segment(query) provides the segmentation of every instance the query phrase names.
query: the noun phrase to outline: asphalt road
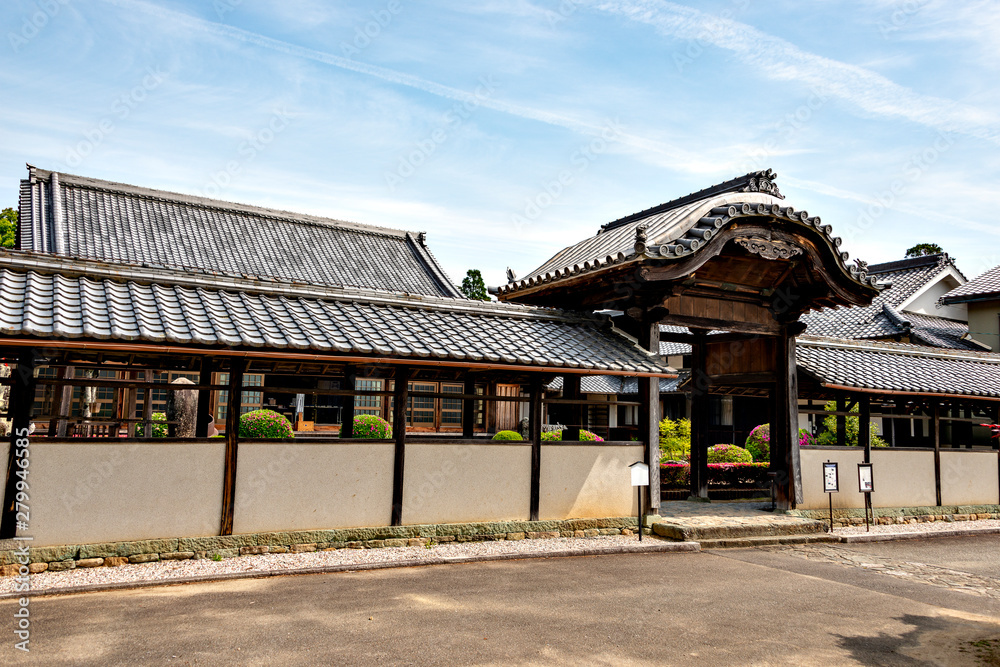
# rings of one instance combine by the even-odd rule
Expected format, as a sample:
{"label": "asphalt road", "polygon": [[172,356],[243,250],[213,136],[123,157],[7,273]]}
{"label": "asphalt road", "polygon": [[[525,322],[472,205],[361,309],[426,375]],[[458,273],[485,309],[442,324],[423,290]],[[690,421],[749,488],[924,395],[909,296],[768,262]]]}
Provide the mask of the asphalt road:
{"label": "asphalt road", "polygon": [[[784,550],[745,549],[686,554],[645,554],[497,562],[249,580],[35,599],[31,604],[31,654],[15,651],[12,632],[1,632],[0,664],[105,665],[327,664],[484,665],[880,665],[971,664],[991,651],[982,643],[1000,639],[1000,570],[996,556],[1000,536],[843,546],[909,561],[924,559],[942,567],[960,565],[981,577],[996,578],[996,596],[971,594],[841,564],[814,561]],[[1,621],[12,628],[16,602],[0,602]]]}

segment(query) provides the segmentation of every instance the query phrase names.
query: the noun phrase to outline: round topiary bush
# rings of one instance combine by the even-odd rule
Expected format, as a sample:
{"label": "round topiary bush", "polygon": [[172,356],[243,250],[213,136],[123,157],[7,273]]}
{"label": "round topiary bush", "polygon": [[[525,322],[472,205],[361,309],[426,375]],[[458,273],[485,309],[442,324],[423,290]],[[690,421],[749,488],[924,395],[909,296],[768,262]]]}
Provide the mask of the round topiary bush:
{"label": "round topiary bush", "polygon": [[[164,438],[168,436],[168,427],[166,415],[162,412],[153,412],[151,416],[152,427],[151,436],[155,438]],[[144,426],[143,422],[137,422],[134,427],[134,437],[144,437]]]}
{"label": "round topiary bush", "polygon": [[769,462],[769,445],[770,441],[769,424],[761,424],[754,428],[749,435],[745,444],[745,449],[749,451],[752,456],[754,462]]}
{"label": "round topiary bush", "polygon": [[240,416],[239,425],[239,437],[244,438],[294,438],[294,432],[290,421],[282,415],[270,410],[262,409],[249,412]]}
{"label": "round topiary bush", "polygon": [[[542,433],[541,440],[546,441],[558,441],[562,440],[562,435],[563,431],[549,431]],[[605,441],[602,437],[598,436],[594,433],[586,430],[580,430],[580,441]]]}
{"label": "round topiary bush", "polygon": [[[350,437],[364,439],[387,439],[392,438],[392,429],[390,424],[385,420],[377,416],[368,414],[363,414],[354,416],[353,425],[353,433]],[[345,437],[343,433],[343,428],[342,426],[341,437]]]}
{"label": "round topiary bush", "polygon": [[708,463],[753,463],[753,458],[750,452],[746,449],[735,445],[723,444],[711,446],[708,450]]}
{"label": "round topiary bush", "polygon": [[497,432],[493,437],[492,440],[520,441],[524,440],[519,433],[515,431],[507,430]]}

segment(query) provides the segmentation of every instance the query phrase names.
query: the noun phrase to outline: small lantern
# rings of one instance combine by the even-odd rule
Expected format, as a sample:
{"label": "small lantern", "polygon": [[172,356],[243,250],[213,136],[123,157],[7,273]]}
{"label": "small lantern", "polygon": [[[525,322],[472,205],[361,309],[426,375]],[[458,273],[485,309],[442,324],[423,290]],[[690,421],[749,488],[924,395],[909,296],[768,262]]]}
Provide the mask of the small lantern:
{"label": "small lantern", "polygon": [[643,462],[639,461],[630,465],[629,467],[631,471],[631,486],[649,486],[649,465]]}

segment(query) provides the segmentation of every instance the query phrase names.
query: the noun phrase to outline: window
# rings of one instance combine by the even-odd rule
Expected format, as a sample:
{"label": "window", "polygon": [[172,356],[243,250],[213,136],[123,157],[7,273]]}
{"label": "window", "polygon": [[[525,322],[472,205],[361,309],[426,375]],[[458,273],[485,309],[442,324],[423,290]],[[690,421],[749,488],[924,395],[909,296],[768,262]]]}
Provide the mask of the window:
{"label": "window", "polygon": [[[445,398],[440,400],[441,406],[441,426],[462,426],[462,418],[463,400],[456,398]],[[464,390],[464,384],[441,384],[441,393],[447,393],[462,394]]]}
{"label": "window", "polygon": [[[407,410],[407,425],[414,426],[434,427],[435,422],[435,411],[436,399],[427,397],[419,397],[409,396]],[[424,383],[410,382],[408,386],[408,392],[437,392],[437,383]]]}
{"label": "window", "polygon": [[[245,414],[261,407],[262,399],[262,392],[243,390],[241,398],[241,414]],[[229,390],[221,390],[217,392],[216,411],[216,422],[223,422],[227,420],[229,394]],[[258,387],[263,386],[264,374],[243,374],[243,387]],[[229,384],[229,373],[219,373],[216,384]]]}
{"label": "window", "polygon": [[[381,416],[382,410],[383,396],[371,395],[369,396],[355,396],[355,414],[368,414]],[[381,391],[383,386],[383,381],[380,379],[357,379],[355,382],[355,389],[366,391]]]}

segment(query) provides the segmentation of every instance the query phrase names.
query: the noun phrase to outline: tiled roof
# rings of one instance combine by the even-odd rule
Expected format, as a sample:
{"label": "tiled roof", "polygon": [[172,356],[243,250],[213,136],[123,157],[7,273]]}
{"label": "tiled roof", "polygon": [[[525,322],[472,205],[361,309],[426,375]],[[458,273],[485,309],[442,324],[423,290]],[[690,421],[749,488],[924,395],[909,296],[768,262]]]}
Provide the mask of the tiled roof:
{"label": "tiled roof", "polygon": [[878,390],[914,392],[929,394],[949,394],[1000,397],[1000,354],[937,349],[915,345],[801,336],[797,345],[797,359],[799,367],[827,384]]}
{"label": "tiled roof", "polygon": [[[722,229],[741,218],[768,215],[813,228],[826,238],[837,255],[844,272],[858,282],[870,287],[872,282],[863,269],[847,264],[848,254],[840,250],[841,238],[832,236],[832,228],[818,219],[784,204],[773,184],[774,174],[768,171],[754,173],[681,199],[634,214],[603,226],[596,235],[565,248],[522,279],[514,280],[495,289],[501,297],[543,284],[555,282],[583,273],[592,272],[646,258],[678,259],[688,257],[702,248]],[[644,239],[640,246],[636,236],[641,232]]]}
{"label": "tiled roof", "polygon": [[425,235],[166,192],[37,169],[29,166],[29,179],[21,182],[19,248],[72,257],[151,266],[176,267],[190,271],[265,278],[322,285],[366,288],[431,296],[462,297],[423,242]]}
{"label": "tiled roof", "polygon": [[[690,344],[677,342],[661,341],[659,347],[661,356],[685,355],[691,353],[691,348]],[[675,325],[664,325],[660,324],[660,333],[668,332],[671,333],[689,333],[689,328]]]}
{"label": "tiled roof", "polygon": [[935,316],[923,315],[900,311],[899,306],[930,282],[955,265],[946,253],[868,266],[869,276],[886,286],[868,306],[828,308],[808,313],[800,319],[808,325],[807,334],[851,339],[885,339],[904,335],[931,346],[960,349],[981,350],[975,343],[961,338],[969,331],[966,323]]}
{"label": "tiled roof", "polygon": [[[638,394],[638,379],[634,377],[616,376],[582,376],[581,381],[581,393],[588,394]],[[673,393],[678,391],[679,377],[659,378],[660,393]],[[561,391],[563,386],[563,379],[560,375],[547,385],[548,390]]]}
{"label": "tiled roof", "polygon": [[671,369],[614,330],[607,318],[574,315],[540,308],[429,297],[404,297],[388,293],[256,282],[233,278],[210,280],[179,271],[145,269],[14,251],[0,253],[0,335],[63,339],[155,342],[178,345],[243,347],[391,357],[592,370],[601,373],[671,374]]}
{"label": "tiled roof", "polygon": [[978,300],[1000,299],[1000,265],[992,269],[947,293],[941,298],[941,302],[945,304],[959,303]]}

